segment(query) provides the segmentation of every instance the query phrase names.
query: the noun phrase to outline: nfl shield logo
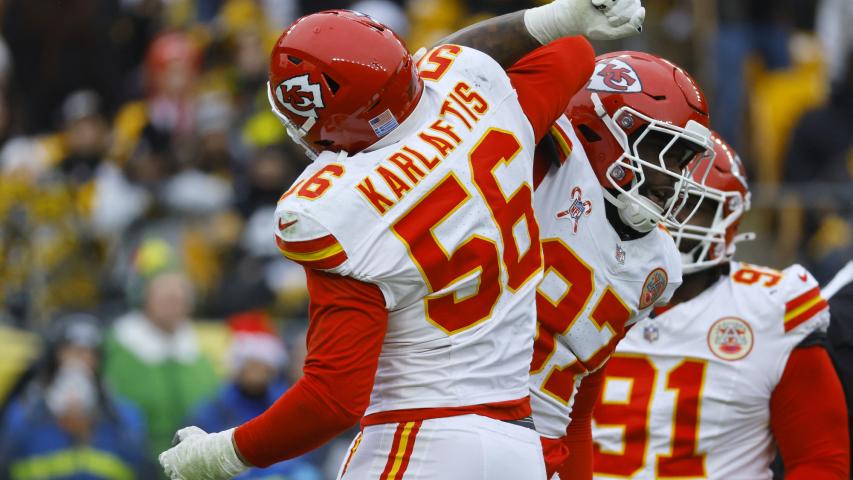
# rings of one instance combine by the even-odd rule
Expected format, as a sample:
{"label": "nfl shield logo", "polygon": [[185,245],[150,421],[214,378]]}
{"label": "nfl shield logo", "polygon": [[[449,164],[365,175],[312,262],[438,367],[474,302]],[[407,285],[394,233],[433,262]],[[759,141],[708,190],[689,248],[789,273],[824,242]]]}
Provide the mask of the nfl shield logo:
{"label": "nfl shield logo", "polygon": [[618,245],[616,247],[615,258],[617,262],[621,265],[624,265],[626,255],[624,249],[620,248],[622,247]]}
{"label": "nfl shield logo", "polygon": [[572,202],[569,209],[557,213],[557,218],[563,218],[567,217],[573,222],[572,229],[573,234],[577,234],[578,225],[581,218],[590,214],[592,210],[592,205],[590,201],[582,199],[582,191],[580,187],[576,186],[571,191]]}
{"label": "nfl shield logo", "polygon": [[574,219],[580,218],[581,214],[583,213],[584,209],[583,203],[579,199],[575,199],[572,205],[569,210],[569,216]]}
{"label": "nfl shield logo", "polygon": [[650,324],[645,325],[643,331],[643,336],[646,341],[651,343],[656,341],[659,337],[659,330],[657,326],[653,323],[648,323]]}

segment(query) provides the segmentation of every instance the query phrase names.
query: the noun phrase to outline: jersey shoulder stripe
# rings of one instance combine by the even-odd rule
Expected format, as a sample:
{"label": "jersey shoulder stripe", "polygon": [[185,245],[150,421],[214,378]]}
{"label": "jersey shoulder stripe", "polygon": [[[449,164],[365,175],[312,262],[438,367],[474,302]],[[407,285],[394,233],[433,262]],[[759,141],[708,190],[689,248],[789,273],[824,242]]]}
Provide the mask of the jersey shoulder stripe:
{"label": "jersey shoulder stripe", "polygon": [[784,322],[784,329],[786,333],[797,327],[828,307],[827,301],[823,298],[819,287],[815,287],[810,290],[802,294],[787,302],[785,311]]}
{"label": "jersey shoulder stripe", "polygon": [[[288,196],[279,201],[275,213],[276,220],[275,231],[275,241],[278,248],[285,257],[306,267],[321,270],[332,270],[344,264],[348,258],[343,246],[331,230],[317,220],[313,210],[321,207],[317,203]],[[325,200],[321,197],[318,201]]]}
{"label": "jersey shoulder stripe", "polygon": [[283,255],[290,259],[307,267],[317,269],[325,270],[332,269],[341,265],[347,260],[347,256],[343,248],[336,238],[331,234],[320,238],[302,241],[285,241],[276,234],[276,242],[279,249]]}
{"label": "jersey shoulder stripe", "polygon": [[566,132],[566,128],[571,128],[571,125],[567,122],[561,122],[562,118],[553,124],[550,130],[552,137],[559,147],[559,159],[561,164],[565,163],[571,154],[573,147],[571,140]]}
{"label": "jersey shoulder stripe", "polygon": [[[754,286],[762,286],[761,291],[767,293],[771,302],[781,311],[778,319],[782,320],[782,330],[784,334],[807,334],[815,329],[824,330],[828,322],[828,304],[823,296],[818,282],[803,266],[796,264],[790,266],[781,271],[753,265],[741,264],[741,269],[732,276],[738,283]],[[753,293],[749,298],[755,298]]]}

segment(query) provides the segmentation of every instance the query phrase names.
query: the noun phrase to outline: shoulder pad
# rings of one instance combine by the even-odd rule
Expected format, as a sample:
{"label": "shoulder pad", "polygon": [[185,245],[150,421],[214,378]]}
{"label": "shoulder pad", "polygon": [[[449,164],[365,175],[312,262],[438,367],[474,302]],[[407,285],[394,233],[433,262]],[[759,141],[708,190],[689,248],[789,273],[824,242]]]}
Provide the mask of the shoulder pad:
{"label": "shoulder pad", "polygon": [[822,296],[820,287],[812,275],[801,265],[796,264],[787,268],[781,273],[782,277],[775,295],[785,305],[784,322],[784,329],[786,333],[794,329],[822,313],[828,318],[828,303]]}
{"label": "shoulder pad", "polygon": [[659,300],[655,304],[655,306],[663,306],[668,304],[671,300],[676,290],[680,287],[683,282],[683,276],[681,258],[680,253],[669,236],[669,231],[662,227],[662,232],[661,239],[666,251],[665,256],[666,267],[668,274],[668,282],[666,290]]}
{"label": "shoulder pad", "polygon": [[452,71],[469,81],[474,82],[477,86],[502,84],[511,88],[509,78],[504,70],[491,56],[475,48],[451,44],[442,44],[434,47],[424,54],[418,61],[417,66],[422,79],[438,82],[444,78],[445,73]]}
{"label": "shoulder pad", "polygon": [[733,282],[740,285],[761,287],[766,289],[772,295],[779,291],[779,287],[783,277],[783,273],[773,268],[749,264],[744,262],[732,262],[730,276]]}
{"label": "shoulder pad", "polygon": [[304,212],[289,209],[288,202],[281,202],[276,210],[275,217],[275,238],[277,246],[285,257],[306,267],[323,270],[332,270],[344,264],[347,260],[347,256],[342,246],[334,236],[324,227],[310,216]]}

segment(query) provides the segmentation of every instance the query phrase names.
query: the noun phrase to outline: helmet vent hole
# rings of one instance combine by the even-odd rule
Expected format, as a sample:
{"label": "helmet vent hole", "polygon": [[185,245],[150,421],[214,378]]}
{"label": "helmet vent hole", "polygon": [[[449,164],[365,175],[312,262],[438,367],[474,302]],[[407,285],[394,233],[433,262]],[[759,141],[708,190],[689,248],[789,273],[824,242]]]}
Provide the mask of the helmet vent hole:
{"label": "helmet vent hole", "polygon": [[598,134],[585,124],[579,124],[578,128],[587,141],[592,142],[596,142],[601,140],[601,138]]}
{"label": "helmet vent hole", "polygon": [[659,101],[666,100],[667,97],[664,95],[653,95],[651,96],[654,100]]}
{"label": "helmet vent hole", "polygon": [[365,18],[360,22],[363,24],[381,33],[385,31],[385,27],[384,26],[367,15],[362,14]]}
{"label": "helmet vent hole", "polygon": [[340,87],[338,83],[333,80],[330,76],[325,73],[321,73],[327,85],[332,93],[333,94],[337,93]]}
{"label": "helmet vent hole", "polygon": [[381,98],[377,98],[368,109],[367,111],[369,112],[376,108],[379,104],[381,100]]}
{"label": "helmet vent hole", "polygon": [[301,63],[302,63],[302,59],[301,59],[297,57],[288,55],[288,60],[292,63],[297,65]]}

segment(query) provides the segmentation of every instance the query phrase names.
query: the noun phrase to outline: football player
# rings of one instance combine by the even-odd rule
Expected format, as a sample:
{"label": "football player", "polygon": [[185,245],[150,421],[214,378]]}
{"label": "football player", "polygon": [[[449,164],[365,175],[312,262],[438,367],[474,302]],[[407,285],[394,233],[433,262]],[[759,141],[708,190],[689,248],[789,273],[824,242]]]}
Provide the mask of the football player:
{"label": "football player", "polygon": [[667,307],[656,311],[657,315],[639,322],[620,343],[608,365],[602,395],[594,411],[594,468],[596,478],[654,478],[773,479],[769,466],[778,449],[785,466],[785,479],[848,479],[849,457],[845,403],[841,386],[823,344],[830,313],[816,281],[803,267],[794,264],[783,271],[732,261],[741,215],[749,208],[750,194],[740,159],[725,142],[715,136],[716,160],[707,178],[705,198],[690,222],[672,230],[683,257],[684,281]]}
{"label": "football player", "polygon": [[[281,199],[276,212],[276,242],[285,256],[305,266],[310,297],[310,323],[304,376],[265,413],[235,429],[209,434],[191,426],[178,432],[179,445],[161,455],[161,463],[172,478],[229,478],[249,465],[264,466],[313,450],[362,419],[362,428],[338,474],[344,479],[494,479],[545,478],[541,447],[529,420],[528,371],[534,333],[535,287],[543,272],[538,227],[532,209],[533,149],[592,71],[594,57],[588,42],[576,34],[603,39],[638,33],[645,13],[638,0],[558,0],[544,6],[499,17],[456,33],[415,62],[395,34],[369,17],[350,11],[327,11],[301,18],[282,34],[272,52],[268,93],[272,107],[291,135],[314,160]],[[551,42],[512,67],[523,55]]]}
{"label": "football player", "polygon": [[[595,69],[585,88],[574,95],[563,117],[551,128],[551,137],[540,143],[537,153],[535,212],[540,225],[545,271],[537,292],[538,328],[531,371],[531,399],[535,426],[542,435],[549,475],[556,470],[565,478],[591,478],[592,443],[589,418],[601,376],[600,370],[630,326],[648,315],[655,306],[666,303],[681,282],[680,255],[670,235],[658,225],[666,219],[674,220],[684,190],[690,182],[686,165],[699,156],[692,169],[707,168],[712,159],[707,103],[702,92],[688,73],[664,59],[642,52],[616,52],[597,57]],[[575,423],[575,435],[566,436],[569,422]],[[563,464],[568,448],[571,460]]]}

